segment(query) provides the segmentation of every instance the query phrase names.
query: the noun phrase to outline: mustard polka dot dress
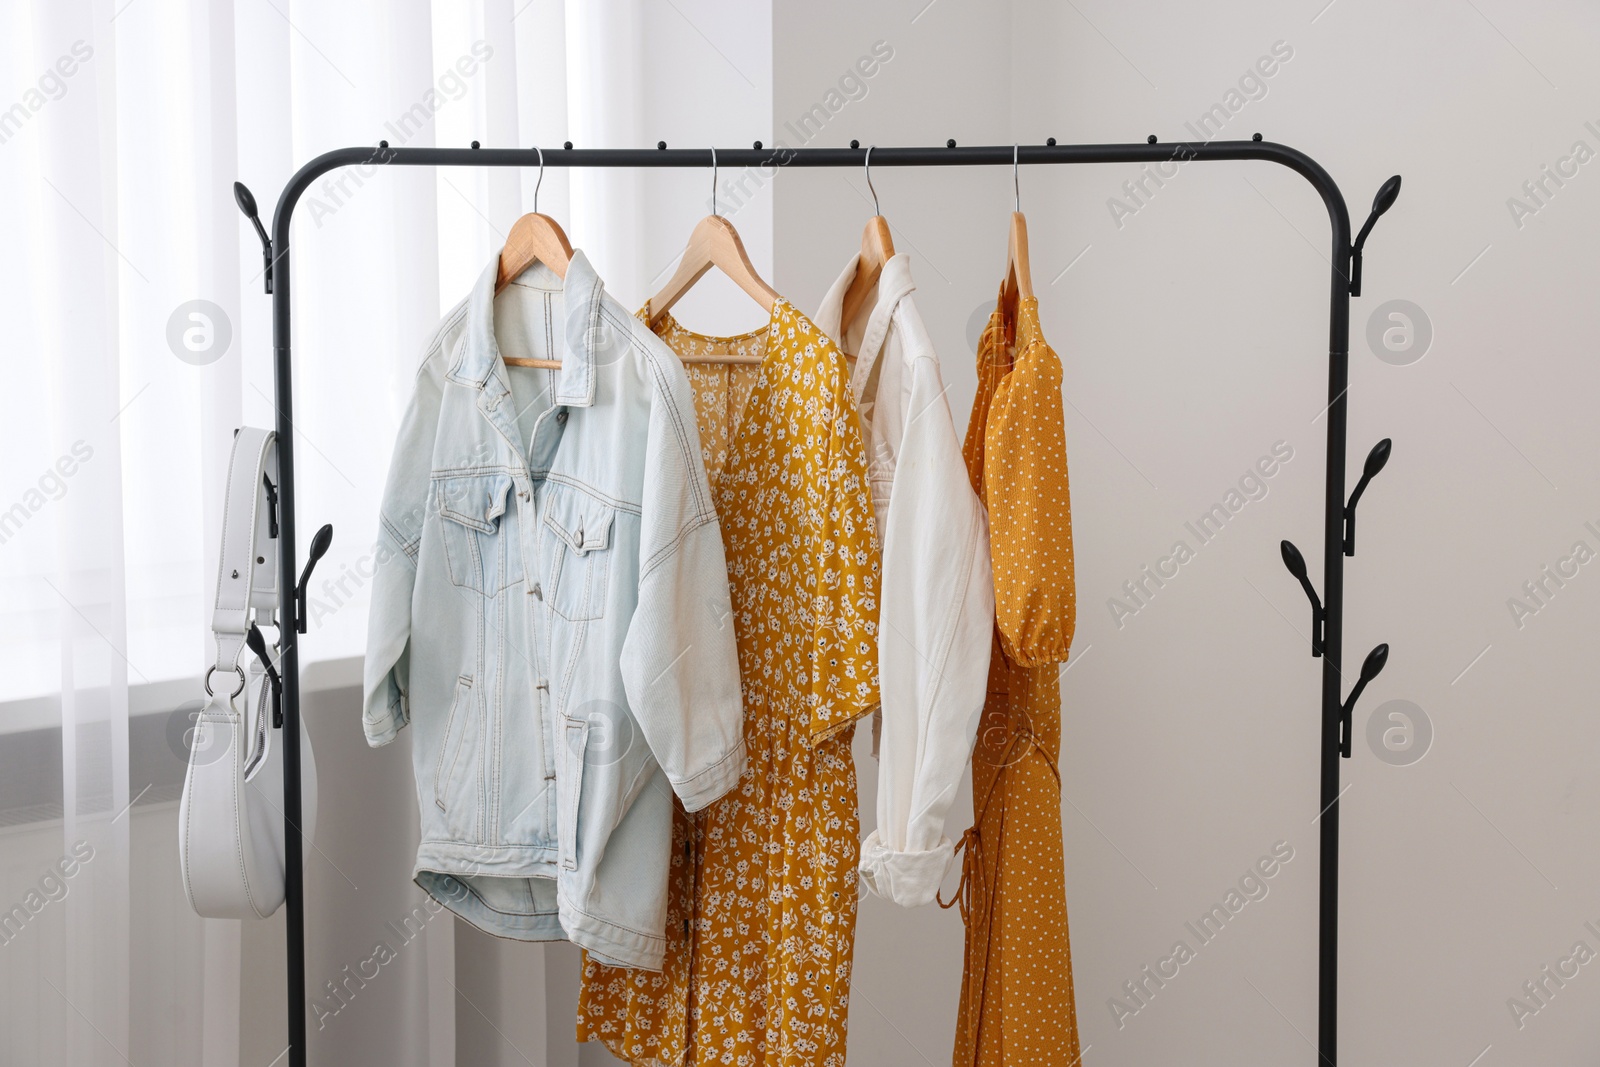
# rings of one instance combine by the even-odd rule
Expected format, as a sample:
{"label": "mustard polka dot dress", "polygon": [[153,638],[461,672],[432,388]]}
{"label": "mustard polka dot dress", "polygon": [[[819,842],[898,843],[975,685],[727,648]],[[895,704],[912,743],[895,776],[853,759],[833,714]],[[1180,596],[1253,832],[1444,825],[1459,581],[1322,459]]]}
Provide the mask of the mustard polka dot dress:
{"label": "mustard polka dot dress", "polygon": [[966,924],[965,962],[953,1064],[957,1067],[1073,1067],[1080,1059],[1070,957],[1061,825],[1059,664],[1067,659],[1075,624],[1075,595],[1060,361],[1041,336],[1036,298],[1025,298],[1008,308],[1004,293],[978,345],[978,391],[963,450],[972,484],[989,511],[997,617],[987,697],[972,758],[975,823],[959,843],[964,868],[957,900]]}
{"label": "mustard polka dot dress", "polygon": [[677,808],[664,969],[660,973],[613,968],[585,958],[577,1024],[579,1040],[598,1040],[635,1067],[688,1064],[757,1067],[843,1067],[857,901],[858,817],[851,741],[855,720],[877,705],[879,555],[858,413],[849,391],[846,358],[805,316],[780,298],[767,329],[737,338],[693,335],[666,316],[656,332],[679,355],[725,353],[761,356],[759,365],[687,364],[704,456],[725,543],[743,690],[748,769],[730,793],[692,817]]}

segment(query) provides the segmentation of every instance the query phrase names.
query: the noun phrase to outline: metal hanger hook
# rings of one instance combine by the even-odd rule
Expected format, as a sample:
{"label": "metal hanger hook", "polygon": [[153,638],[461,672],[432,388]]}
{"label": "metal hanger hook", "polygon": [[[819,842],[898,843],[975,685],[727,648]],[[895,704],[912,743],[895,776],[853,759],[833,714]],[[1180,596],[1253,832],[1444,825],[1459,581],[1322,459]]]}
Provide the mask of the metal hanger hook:
{"label": "metal hanger hook", "polygon": [[713,145],[711,148],[712,166],[712,182],[713,186],[712,197],[712,213],[714,216],[718,215],[717,204],[717,179],[718,167],[716,155],[716,150]]}
{"label": "metal hanger hook", "polygon": [[1015,211],[1020,214],[1020,196],[1019,163],[1020,148],[1019,144],[1014,143],[1014,160],[1013,167],[1014,185]]}
{"label": "metal hanger hook", "polygon": [[880,216],[881,212],[879,209],[878,197],[871,179],[870,166],[870,159],[871,153],[875,145],[869,145],[866,151],[865,160],[865,175],[868,186],[872,196],[874,207],[874,216]]}
{"label": "metal hanger hook", "polygon": [[538,156],[539,170],[535,190],[533,197],[533,212],[538,213],[538,199],[544,173],[544,164],[542,154],[542,149],[536,145],[534,149]]}

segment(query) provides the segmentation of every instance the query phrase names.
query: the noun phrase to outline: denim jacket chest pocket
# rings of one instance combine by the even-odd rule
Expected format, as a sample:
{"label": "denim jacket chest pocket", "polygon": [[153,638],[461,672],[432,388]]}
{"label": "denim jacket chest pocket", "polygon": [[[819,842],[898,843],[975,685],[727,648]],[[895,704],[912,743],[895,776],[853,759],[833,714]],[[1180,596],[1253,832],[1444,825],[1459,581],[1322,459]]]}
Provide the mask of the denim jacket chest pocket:
{"label": "denim jacket chest pocket", "polygon": [[603,617],[613,556],[612,539],[615,508],[580,492],[559,484],[547,485],[542,516],[542,551],[545,561],[543,581],[544,594],[551,609],[565,620],[574,622],[595,620]]}
{"label": "denim jacket chest pocket", "polygon": [[434,476],[435,507],[439,518],[449,577],[454,585],[491,596],[523,578],[522,552],[517,533],[518,516],[515,507],[508,508],[514,479],[503,471],[478,474],[443,474]]}

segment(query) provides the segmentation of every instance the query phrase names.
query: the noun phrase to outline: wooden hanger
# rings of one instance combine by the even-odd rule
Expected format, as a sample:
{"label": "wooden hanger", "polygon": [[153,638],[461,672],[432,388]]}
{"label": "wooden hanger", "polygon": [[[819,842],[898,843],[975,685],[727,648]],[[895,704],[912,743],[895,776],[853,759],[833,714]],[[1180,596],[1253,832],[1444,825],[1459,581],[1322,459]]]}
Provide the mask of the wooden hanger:
{"label": "wooden hanger", "polygon": [[1013,213],[1008,240],[1007,274],[1003,289],[1004,302],[1009,305],[1019,299],[1034,298],[1034,293],[1031,278],[1027,229],[1024,215],[1018,211]]}
{"label": "wooden hanger", "polygon": [[564,279],[573,254],[572,246],[559,224],[548,215],[534,212],[523,216],[514,224],[501,251],[495,290],[497,294],[528,269],[536,262],[542,263]]}
{"label": "wooden hanger", "polygon": [[[693,230],[675,273],[648,303],[649,323],[653,328],[659,325],[671,307],[702,277],[713,267],[717,267],[770,315],[779,295],[759,275],[750,258],[737,231],[729,221],[716,213],[716,175],[715,152],[713,147],[713,213],[700,221]],[[685,358],[685,362],[736,364],[757,364],[763,357],[726,354]]]}
{"label": "wooden hanger", "polygon": [[1014,146],[1014,174],[1015,208],[1011,220],[1008,242],[1007,274],[1002,289],[1002,303],[1009,305],[1018,300],[1035,297],[1032,282],[1026,221],[1020,210],[1020,191],[1017,172],[1017,150]]}
{"label": "wooden hanger", "polygon": [[[539,153],[540,171],[534,194],[534,211],[524,215],[514,224],[499,255],[495,294],[499,293],[537,262],[542,263],[564,279],[573,255],[573,248],[561,227],[552,217],[537,212],[538,193],[543,179],[542,149],[534,148]],[[558,369],[562,364],[557,360],[503,356],[503,362],[512,366]]]}
{"label": "wooden hanger", "polygon": [[650,302],[652,326],[658,325],[669,309],[703,276],[713,267],[717,267],[766,311],[770,313],[779,295],[758,274],[736,230],[728,220],[717,214],[702,219],[693,230],[676,272]]}
{"label": "wooden hanger", "polygon": [[880,276],[884,265],[896,254],[886,219],[879,213],[878,200],[870,175],[870,156],[873,146],[869,146],[866,155],[866,180],[873,197],[875,216],[869,220],[863,232],[861,250],[855,276],[843,297],[839,330],[841,343]]}

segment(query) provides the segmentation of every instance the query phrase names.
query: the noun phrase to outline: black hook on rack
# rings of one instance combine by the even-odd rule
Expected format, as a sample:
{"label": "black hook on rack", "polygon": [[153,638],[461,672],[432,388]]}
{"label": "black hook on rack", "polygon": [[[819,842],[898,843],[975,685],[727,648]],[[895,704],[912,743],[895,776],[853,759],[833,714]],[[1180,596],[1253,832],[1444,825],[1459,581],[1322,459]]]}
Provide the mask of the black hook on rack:
{"label": "black hook on rack", "polygon": [[1353,708],[1363,690],[1385,667],[1389,650],[1388,643],[1380,643],[1371,650],[1363,662],[1357,682],[1341,707],[1340,728],[1340,756],[1348,759],[1351,754],[1351,727]]}
{"label": "black hook on rack", "polygon": [[1363,473],[1343,510],[1343,553],[1347,556],[1353,556],[1355,552],[1355,515],[1358,502],[1372,478],[1382,470],[1390,458],[1392,443],[1391,438],[1383,438],[1371,449],[1364,464]]}
{"label": "black hook on rack", "polygon": [[1318,657],[1322,656],[1325,646],[1326,609],[1308,577],[1307,566],[1303,556],[1296,546],[1288,540],[1283,540],[1279,546],[1285,566],[1301,585],[1310,601],[1313,613],[1312,636],[1312,656]]}
{"label": "black hook on rack", "polygon": [[262,663],[270,685],[273,701],[273,728],[282,728],[282,680],[275,666],[264,637],[256,624],[252,622],[246,634],[246,644]]}
{"label": "black hook on rack", "polygon": [[1377,220],[1393,205],[1398,196],[1401,185],[1401,175],[1395,175],[1383,183],[1375,196],[1370,213],[1351,248],[1350,295],[1358,298],[1361,294],[1362,263],[1364,245]]}
{"label": "black hook on rack", "polygon": [[331,544],[333,533],[332,524],[324,524],[311,539],[308,553],[308,557],[296,587],[295,594],[296,628],[299,633],[307,633],[306,593],[309,581],[316,564],[324,556]]}
{"label": "black hook on rack", "polygon": [[251,222],[262,244],[264,264],[263,274],[266,293],[271,294],[273,290],[272,268],[273,264],[271,241],[259,217],[257,205],[252,193],[244,183],[236,181],[233,185],[234,196],[237,204],[242,212]]}
{"label": "black hook on rack", "polygon": [[269,538],[276,539],[279,535],[278,512],[278,496],[276,487],[267,474],[263,472],[263,481],[268,505],[267,510],[269,526]]}

